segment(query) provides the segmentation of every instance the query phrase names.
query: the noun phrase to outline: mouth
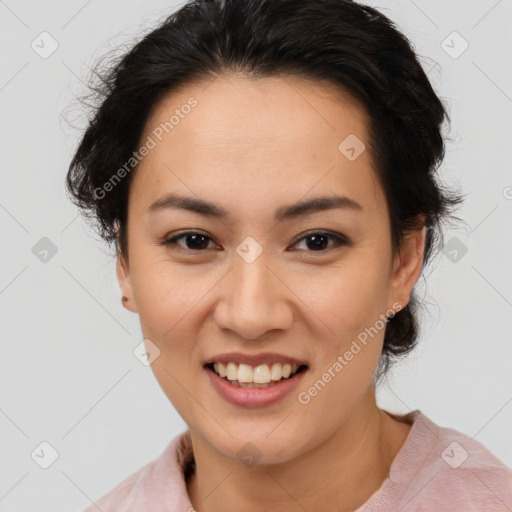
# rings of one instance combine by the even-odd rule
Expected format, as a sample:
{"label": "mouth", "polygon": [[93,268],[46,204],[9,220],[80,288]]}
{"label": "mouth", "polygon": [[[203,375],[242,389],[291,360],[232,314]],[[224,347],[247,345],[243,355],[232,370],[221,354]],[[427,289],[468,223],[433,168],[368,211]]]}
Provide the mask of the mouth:
{"label": "mouth", "polygon": [[294,379],[299,375],[307,371],[309,367],[303,363],[302,365],[276,362],[271,364],[262,364],[255,366],[244,364],[238,364],[232,361],[226,362],[215,362],[205,364],[204,368],[213,373],[234,387],[249,388],[269,388]]}
{"label": "mouth", "polygon": [[[210,383],[219,396],[231,404],[241,408],[260,408],[275,405],[291,395],[300,383],[309,368],[307,364],[299,364],[298,360],[287,362],[276,362],[275,357],[273,362],[267,357],[267,363],[262,363],[263,356],[259,355],[256,362],[252,359],[253,366],[246,363],[251,362],[249,357],[245,357],[246,362],[238,364],[229,360],[233,356],[221,356],[225,361],[209,361],[204,364],[203,368]],[[243,359],[244,355],[238,358]]]}

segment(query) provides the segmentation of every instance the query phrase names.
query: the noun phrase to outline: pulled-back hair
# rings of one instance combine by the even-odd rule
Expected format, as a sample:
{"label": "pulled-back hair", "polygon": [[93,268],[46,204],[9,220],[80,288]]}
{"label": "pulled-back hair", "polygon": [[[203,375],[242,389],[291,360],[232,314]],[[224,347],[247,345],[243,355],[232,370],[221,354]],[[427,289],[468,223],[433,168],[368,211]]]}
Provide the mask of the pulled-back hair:
{"label": "pulled-back hair", "polygon": [[[330,83],[361,105],[368,120],[369,140],[365,141],[378,179],[383,188],[388,205],[393,255],[397,254],[404,236],[424,223],[427,229],[423,266],[431,259],[434,248],[439,248],[443,238],[441,223],[452,216],[452,209],[463,200],[462,196],[444,189],[437,179],[437,170],[444,157],[445,149],[442,126],[448,114],[432,87],[409,41],[388,18],[374,8],[346,0],[192,0],[172,14],[128,51],[107,63],[99,62],[93,76],[100,79],[91,86],[96,96],[91,117],[70,165],[66,180],[67,189],[74,204],[78,206],[88,220],[92,219],[102,238],[128,261],[127,230],[128,192],[137,165],[105,195],[97,192],[123,166],[132,159],[152,110],[163,96],[194,83],[232,72],[255,78],[291,76]],[[408,305],[388,320],[377,380],[388,371],[392,360],[409,352],[416,344],[418,337],[418,299],[413,291]]]}

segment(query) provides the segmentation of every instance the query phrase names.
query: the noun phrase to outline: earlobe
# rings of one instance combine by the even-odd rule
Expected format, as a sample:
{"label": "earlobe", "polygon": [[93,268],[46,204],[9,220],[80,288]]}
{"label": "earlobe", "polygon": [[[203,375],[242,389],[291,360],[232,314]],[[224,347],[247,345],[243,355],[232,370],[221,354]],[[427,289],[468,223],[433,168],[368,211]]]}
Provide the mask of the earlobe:
{"label": "earlobe", "polygon": [[122,296],[122,305],[127,309],[133,312],[137,312],[136,304],[133,298],[133,292],[130,278],[129,267],[121,256],[118,256],[116,264],[116,273],[119,285],[121,290]]}

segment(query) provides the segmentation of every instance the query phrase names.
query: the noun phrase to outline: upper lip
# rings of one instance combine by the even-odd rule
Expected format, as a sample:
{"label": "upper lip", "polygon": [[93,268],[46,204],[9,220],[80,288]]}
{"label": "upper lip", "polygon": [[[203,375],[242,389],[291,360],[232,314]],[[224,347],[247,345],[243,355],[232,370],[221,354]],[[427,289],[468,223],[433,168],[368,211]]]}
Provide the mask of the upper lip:
{"label": "upper lip", "polygon": [[297,366],[307,365],[306,361],[293,357],[281,354],[268,352],[254,355],[245,354],[240,352],[230,352],[213,356],[205,361],[204,365],[208,365],[217,362],[221,362],[226,364],[229,362],[234,362],[240,364],[246,364],[255,367],[263,364],[282,363],[296,364]]}

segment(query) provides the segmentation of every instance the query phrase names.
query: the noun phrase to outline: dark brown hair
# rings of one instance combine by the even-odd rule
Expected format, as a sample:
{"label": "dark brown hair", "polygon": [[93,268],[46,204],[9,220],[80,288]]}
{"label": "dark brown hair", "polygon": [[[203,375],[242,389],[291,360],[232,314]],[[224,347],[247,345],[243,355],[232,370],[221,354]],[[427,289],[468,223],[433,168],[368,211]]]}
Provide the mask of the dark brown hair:
{"label": "dark brown hair", "polygon": [[[141,143],[140,138],[151,111],[163,96],[187,85],[234,71],[250,77],[295,76],[332,84],[362,106],[370,122],[368,148],[388,202],[393,252],[397,252],[404,236],[411,230],[419,227],[423,218],[427,229],[424,265],[430,260],[434,248],[442,240],[441,221],[450,219],[452,209],[463,201],[463,197],[444,189],[437,179],[437,170],[444,157],[445,147],[441,128],[448,114],[432,87],[409,41],[387,17],[372,7],[345,0],[192,0],[171,15],[120,57],[98,64],[93,76],[100,79],[91,86],[96,98],[89,122],[70,165],[66,182],[71,199],[95,225],[103,239],[128,261],[126,220],[129,187],[137,165],[101,198],[97,192],[133,155]],[[404,355],[415,346],[418,336],[417,312],[419,304],[414,291],[407,306],[388,320],[382,354],[377,373],[379,378],[387,372],[391,359]]]}

